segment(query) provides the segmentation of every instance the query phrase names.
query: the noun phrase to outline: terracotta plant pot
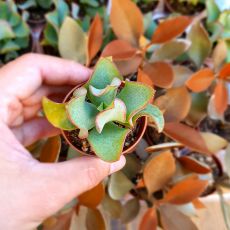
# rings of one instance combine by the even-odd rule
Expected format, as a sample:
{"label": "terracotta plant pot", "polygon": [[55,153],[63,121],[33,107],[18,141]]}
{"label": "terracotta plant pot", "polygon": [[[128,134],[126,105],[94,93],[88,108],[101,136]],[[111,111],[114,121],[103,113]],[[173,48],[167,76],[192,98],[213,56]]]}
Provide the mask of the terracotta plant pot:
{"label": "terracotta plant pot", "polygon": [[[138,128],[137,135],[135,140],[130,146],[126,148],[124,146],[122,153],[123,154],[125,154],[133,152],[137,145],[140,141],[144,134],[147,126],[147,117],[141,117],[138,121]],[[73,148],[79,152],[83,155],[88,155],[92,156],[92,155],[87,153],[83,151],[79,148],[74,145],[71,141],[68,135],[66,135],[70,132],[62,130],[62,134],[67,143]],[[63,101],[64,103],[69,101],[71,99],[72,95],[75,90],[83,85],[82,83],[74,88],[68,93]]]}

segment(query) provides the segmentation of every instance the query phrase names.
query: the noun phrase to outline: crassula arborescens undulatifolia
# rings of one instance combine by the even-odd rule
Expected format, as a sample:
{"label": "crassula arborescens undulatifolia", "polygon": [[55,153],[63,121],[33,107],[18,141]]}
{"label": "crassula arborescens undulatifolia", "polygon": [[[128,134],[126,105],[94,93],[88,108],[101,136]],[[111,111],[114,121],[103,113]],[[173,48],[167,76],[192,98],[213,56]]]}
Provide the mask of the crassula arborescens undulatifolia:
{"label": "crassula arborescens undulatifolia", "polygon": [[161,111],[155,106],[150,104],[154,95],[154,91],[152,87],[141,83],[124,80],[110,58],[101,58],[98,62],[92,75],[89,81],[74,91],[72,97],[68,102],[62,104],[53,102],[46,98],[43,99],[43,106],[46,117],[55,127],[69,131],[79,129],[78,137],[82,139],[87,139],[92,149],[97,156],[106,161],[114,161],[118,160],[122,152],[125,140],[130,131],[134,128],[138,119],[143,116],[148,116],[155,124],[159,132],[163,130],[164,120]]}

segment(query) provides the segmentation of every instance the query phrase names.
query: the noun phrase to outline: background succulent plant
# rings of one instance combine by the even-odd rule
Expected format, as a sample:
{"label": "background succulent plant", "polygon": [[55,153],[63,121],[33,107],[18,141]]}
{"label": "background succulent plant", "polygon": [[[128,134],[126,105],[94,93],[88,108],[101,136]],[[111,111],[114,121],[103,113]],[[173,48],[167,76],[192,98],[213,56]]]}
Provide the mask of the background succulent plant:
{"label": "background succulent plant", "polygon": [[163,131],[164,121],[163,116],[161,112],[157,107],[150,104],[154,94],[154,90],[149,86],[136,82],[126,81],[124,82],[122,77],[110,58],[101,58],[97,64],[93,74],[89,81],[81,87],[75,90],[71,99],[66,104],[58,104],[53,102],[46,98],[43,99],[43,106],[45,114],[49,121],[55,126],[64,130],[72,130],[79,129],[79,138],[83,139],[87,138],[90,145],[95,154],[105,161],[114,161],[118,160],[122,152],[125,140],[129,132],[134,128],[139,117],[146,116],[153,120],[159,132]]}

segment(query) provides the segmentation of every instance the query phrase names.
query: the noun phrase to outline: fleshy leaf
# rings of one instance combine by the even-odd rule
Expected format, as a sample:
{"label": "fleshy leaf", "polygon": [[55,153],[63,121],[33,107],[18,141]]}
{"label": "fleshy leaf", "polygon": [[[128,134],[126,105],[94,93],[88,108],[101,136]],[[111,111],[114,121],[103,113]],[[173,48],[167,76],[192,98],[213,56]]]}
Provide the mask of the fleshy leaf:
{"label": "fleshy leaf", "polygon": [[153,230],[157,229],[158,222],[157,217],[157,213],[155,208],[149,208],[145,213],[143,217],[142,218],[139,228],[139,230]]}
{"label": "fleshy leaf", "polygon": [[123,128],[119,127],[113,123],[111,122],[104,126],[103,130],[100,135],[95,128],[89,133],[88,140],[93,150],[98,157],[105,161],[111,162],[116,161],[119,159],[122,152],[125,139],[127,135],[130,130],[128,129]]}
{"label": "fleshy leaf", "polygon": [[164,127],[164,118],[162,113],[159,108],[151,104],[148,104],[146,108],[137,113],[133,118],[133,124],[135,124],[137,119],[143,116],[148,116],[150,119],[150,121],[154,122],[158,131],[158,132],[162,132],[162,131]]}
{"label": "fleshy leaf", "polygon": [[111,121],[115,121],[125,123],[126,119],[126,107],[124,103],[124,102],[119,99],[115,99],[113,105],[113,107],[103,111],[99,113],[96,117],[96,122],[95,120],[96,126],[96,128],[99,133],[101,133],[105,124]]}
{"label": "fleshy leaf", "polygon": [[6,21],[0,20],[0,40],[10,38],[14,38],[15,36],[15,35],[10,26]]}
{"label": "fleshy leaf", "polygon": [[71,99],[66,106],[68,115],[72,123],[81,130],[79,136],[81,138],[86,138],[88,133],[87,131],[95,126],[95,119],[98,112],[96,106],[90,103],[85,101],[85,96],[81,96],[81,97]]}
{"label": "fleshy leaf", "polygon": [[125,103],[127,110],[127,118],[126,120],[130,123],[128,124],[132,125],[132,117],[138,112],[146,107],[147,105],[152,99],[154,95],[154,90],[149,86],[136,82],[132,82],[126,81],[124,87],[119,94],[118,97],[120,99]]}
{"label": "fleshy leaf", "polygon": [[94,71],[92,76],[89,80],[85,85],[86,88],[90,87],[88,86],[90,85],[98,89],[102,89],[104,88],[111,83],[114,78],[118,78],[121,80],[123,80],[123,78],[114,64],[112,63],[111,58],[107,58],[101,58],[97,63]]}
{"label": "fleshy leaf", "polygon": [[45,97],[44,97],[42,101],[43,109],[46,116],[46,117],[51,124],[56,127],[65,130],[73,130],[77,128],[70,122],[70,121],[67,115],[65,104],[61,103],[56,103],[52,101]]}
{"label": "fleshy leaf", "polygon": [[87,91],[86,88],[82,87],[78,88],[73,92],[73,97],[77,97],[76,98],[83,96],[85,97],[87,95]]}
{"label": "fleshy leaf", "polygon": [[87,39],[85,34],[82,29],[78,24],[76,21],[69,17],[67,17],[63,23],[60,30],[59,37],[58,45],[60,54],[63,58],[73,60],[81,63],[84,64],[86,63],[87,51]]}

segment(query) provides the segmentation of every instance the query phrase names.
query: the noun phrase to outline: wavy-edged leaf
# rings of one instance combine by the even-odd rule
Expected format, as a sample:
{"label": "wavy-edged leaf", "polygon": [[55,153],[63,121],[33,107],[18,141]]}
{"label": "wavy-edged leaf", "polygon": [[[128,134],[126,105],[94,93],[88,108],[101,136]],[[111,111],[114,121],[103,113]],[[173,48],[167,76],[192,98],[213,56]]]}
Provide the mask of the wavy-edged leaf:
{"label": "wavy-edged leaf", "polygon": [[53,136],[55,137],[50,137],[46,142],[42,148],[41,151],[39,160],[42,162],[50,163],[55,162],[59,161],[58,160],[61,149],[61,141],[60,136]]}
{"label": "wavy-edged leaf", "polygon": [[199,174],[203,174],[210,173],[211,171],[210,167],[209,166],[204,164],[200,162],[194,158],[189,156],[181,156],[183,157],[179,157],[178,160],[181,164],[182,166],[191,171]]}
{"label": "wavy-edged leaf", "polygon": [[136,218],[140,210],[140,204],[138,199],[136,198],[134,198],[126,202],[124,206],[122,207],[121,218],[121,222],[125,224],[129,223],[131,221]]}
{"label": "wavy-edged leaf", "polygon": [[88,135],[88,130],[93,129],[91,128],[95,127],[95,121],[98,111],[96,106],[90,103],[85,101],[85,96],[81,96],[81,97],[71,99],[67,104],[66,107],[68,116],[73,124],[78,128],[80,129],[79,137],[82,138],[86,138]]}
{"label": "wavy-edged leaf", "polygon": [[82,29],[75,20],[69,17],[66,17],[60,29],[58,43],[58,47],[60,54],[63,58],[73,60],[82,64],[86,64],[87,54],[87,38],[83,30]]}
{"label": "wavy-edged leaf", "polygon": [[105,222],[103,217],[101,213],[98,209],[91,209],[89,208],[86,215],[86,226],[87,230],[106,230]]}
{"label": "wavy-edged leaf", "polygon": [[147,162],[144,168],[143,174],[144,182],[150,195],[154,192],[155,192],[163,188],[167,182],[171,179],[174,174],[176,169],[175,160],[171,152],[167,151],[162,153],[161,153],[157,156],[153,157],[150,161]]}
{"label": "wavy-edged leaf", "polygon": [[221,81],[218,81],[214,91],[214,103],[216,111],[220,115],[224,113],[224,112],[227,108],[228,104],[228,93],[227,89],[223,80],[219,80]]}
{"label": "wavy-edged leaf", "polygon": [[70,121],[67,115],[66,106],[66,104],[60,103],[56,103],[52,101],[45,97],[43,97],[42,103],[44,112],[46,117],[50,123],[54,126],[63,130],[73,130],[77,128],[70,122]]}
{"label": "wavy-edged leaf", "polygon": [[230,81],[230,63],[228,63],[224,65],[220,70],[219,74],[219,78],[224,79],[229,79]]}
{"label": "wavy-edged leaf", "polygon": [[105,46],[104,50],[103,51],[101,56],[104,57],[112,56],[114,61],[120,60],[124,60],[132,58],[136,53],[137,51],[137,49],[130,45],[130,43],[124,40],[121,40],[117,39],[119,40],[114,40]]}
{"label": "wavy-edged leaf", "polygon": [[153,82],[150,77],[146,74],[145,75],[144,71],[139,68],[138,70],[137,79],[138,82],[141,82],[148,85],[153,86]]}
{"label": "wavy-edged leaf", "polygon": [[97,114],[95,122],[97,131],[100,133],[101,133],[105,124],[109,122],[114,121],[118,122],[125,123],[126,119],[126,107],[123,101],[119,99],[116,98],[113,103],[112,107]]}
{"label": "wavy-edged leaf", "polygon": [[85,192],[79,196],[78,197],[79,204],[94,209],[92,208],[96,208],[101,202],[104,198],[105,194],[105,189],[103,184],[102,182],[98,184],[98,185],[91,189]]}
{"label": "wavy-edged leaf", "polygon": [[138,112],[146,107],[147,105],[152,99],[154,95],[154,91],[150,86],[142,84],[142,83],[126,81],[124,87],[118,95],[118,98],[122,100],[125,104],[127,109],[127,118],[126,120],[130,123],[128,124],[132,125],[132,117]]}
{"label": "wavy-edged leaf", "polygon": [[156,230],[157,228],[158,223],[156,209],[154,208],[149,208],[145,213],[143,217],[142,218],[139,228],[139,230]]}
{"label": "wavy-edged leaf", "polygon": [[87,64],[89,65],[92,59],[93,59],[100,49],[103,41],[103,27],[101,19],[99,15],[97,14],[94,19],[91,25],[89,30],[88,41],[88,51]]}
{"label": "wavy-edged leaf", "polygon": [[166,122],[171,122],[180,121],[184,119],[187,115],[190,109],[191,105],[191,97],[187,89],[183,86],[182,87],[172,88],[167,90],[166,94],[163,95],[157,98],[154,103],[160,110],[164,112],[164,117]]}
{"label": "wavy-edged leaf", "polygon": [[143,116],[147,116],[150,120],[150,121],[154,123],[158,132],[162,132],[164,127],[164,119],[163,115],[161,111],[158,107],[151,104],[148,104],[146,108],[140,111],[134,116],[132,120],[133,124],[135,124],[138,118],[139,118]]}
{"label": "wavy-edged leaf", "polygon": [[188,54],[191,59],[196,65],[198,67],[200,67],[204,61],[208,56],[211,50],[212,45],[207,32],[201,24],[202,23],[196,22],[198,23],[193,24],[189,32],[188,33],[187,38],[191,41],[191,45],[188,51]]}
{"label": "wavy-edged leaf", "polygon": [[161,201],[163,203],[169,203],[179,205],[185,204],[191,202],[195,199],[199,197],[205,190],[208,184],[208,181],[204,180],[200,180],[193,177],[189,177],[179,182],[175,185],[169,190]]}
{"label": "wavy-edged leaf", "polygon": [[96,128],[95,128],[89,133],[88,140],[92,149],[98,157],[105,161],[111,162],[119,160],[121,154],[123,149],[123,147],[126,137],[130,130],[125,128],[118,127],[118,126],[111,122],[105,125],[102,132],[100,133],[97,132]]}
{"label": "wavy-edged leaf", "polygon": [[177,57],[187,51],[191,43],[189,40],[183,39],[176,39],[178,40],[173,40],[168,42],[164,44],[158,49],[154,52],[150,59],[150,61],[156,61],[173,60],[177,58]]}
{"label": "wavy-edged leaf", "polygon": [[126,41],[135,46],[139,46],[139,40],[144,31],[144,28],[142,14],[138,7],[130,0],[113,0],[112,2],[112,6],[110,16],[110,20],[112,28],[118,38]]}
{"label": "wavy-edged leaf", "polygon": [[123,78],[117,68],[113,63],[111,59],[111,58],[106,57],[108,58],[102,58],[98,61],[96,65],[93,73],[91,77],[88,82],[84,85],[87,89],[89,86],[90,85],[98,89],[102,89],[104,88],[111,83],[114,78],[117,78],[121,80],[122,82]]}
{"label": "wavy-edged leaf", "polygon": [[174,122],[170,122],[172,123],[166,123],[164,129],[164,133],[168,136],[174,140],[179,142],[192,149],[201,153],[208,154],[208,155],[213,154],[207,147],[206,144],[201,135],[200,132],[186,125],[180,123]]}
{"label": "wavy-edged leaf", "polygon": [[174,80],[174,76],[173,71],[171,65],[165,62],[156,62],[152,63],[147,63],[143,68],[144,73],[146,73],[152,81],[154,85],[155,85],[162,88],[170,88],[172,85]]}
{"label": "wavy-edged leaf", "polygon": [[117,172],[112,174],[109,181],[108,188],[108,193],[112,199],[117,200],[119,200],[125,196],[134,186],[134,185],[127,177],[123,172],[119,171]]}
{"label": "wavy-edged leaf", "polygon": [[178,36],[181,35],[190,24],[192,22],[192,18],[191,18],[187,16],[180,16],[172,18],[166,20],[159,24],[157,28],[153,34],[152,39],[151,38],[152,43],[163,43],[169,41]]}
{"label": "wavy-edged leaf", "polygon": [[197,93],[206,90],[210,86],[214,79],[214,73],[211,69],[207,68],[203,68],[205,69],[202,69],[193,74],[186,82],[186,86],[191,90]]}

